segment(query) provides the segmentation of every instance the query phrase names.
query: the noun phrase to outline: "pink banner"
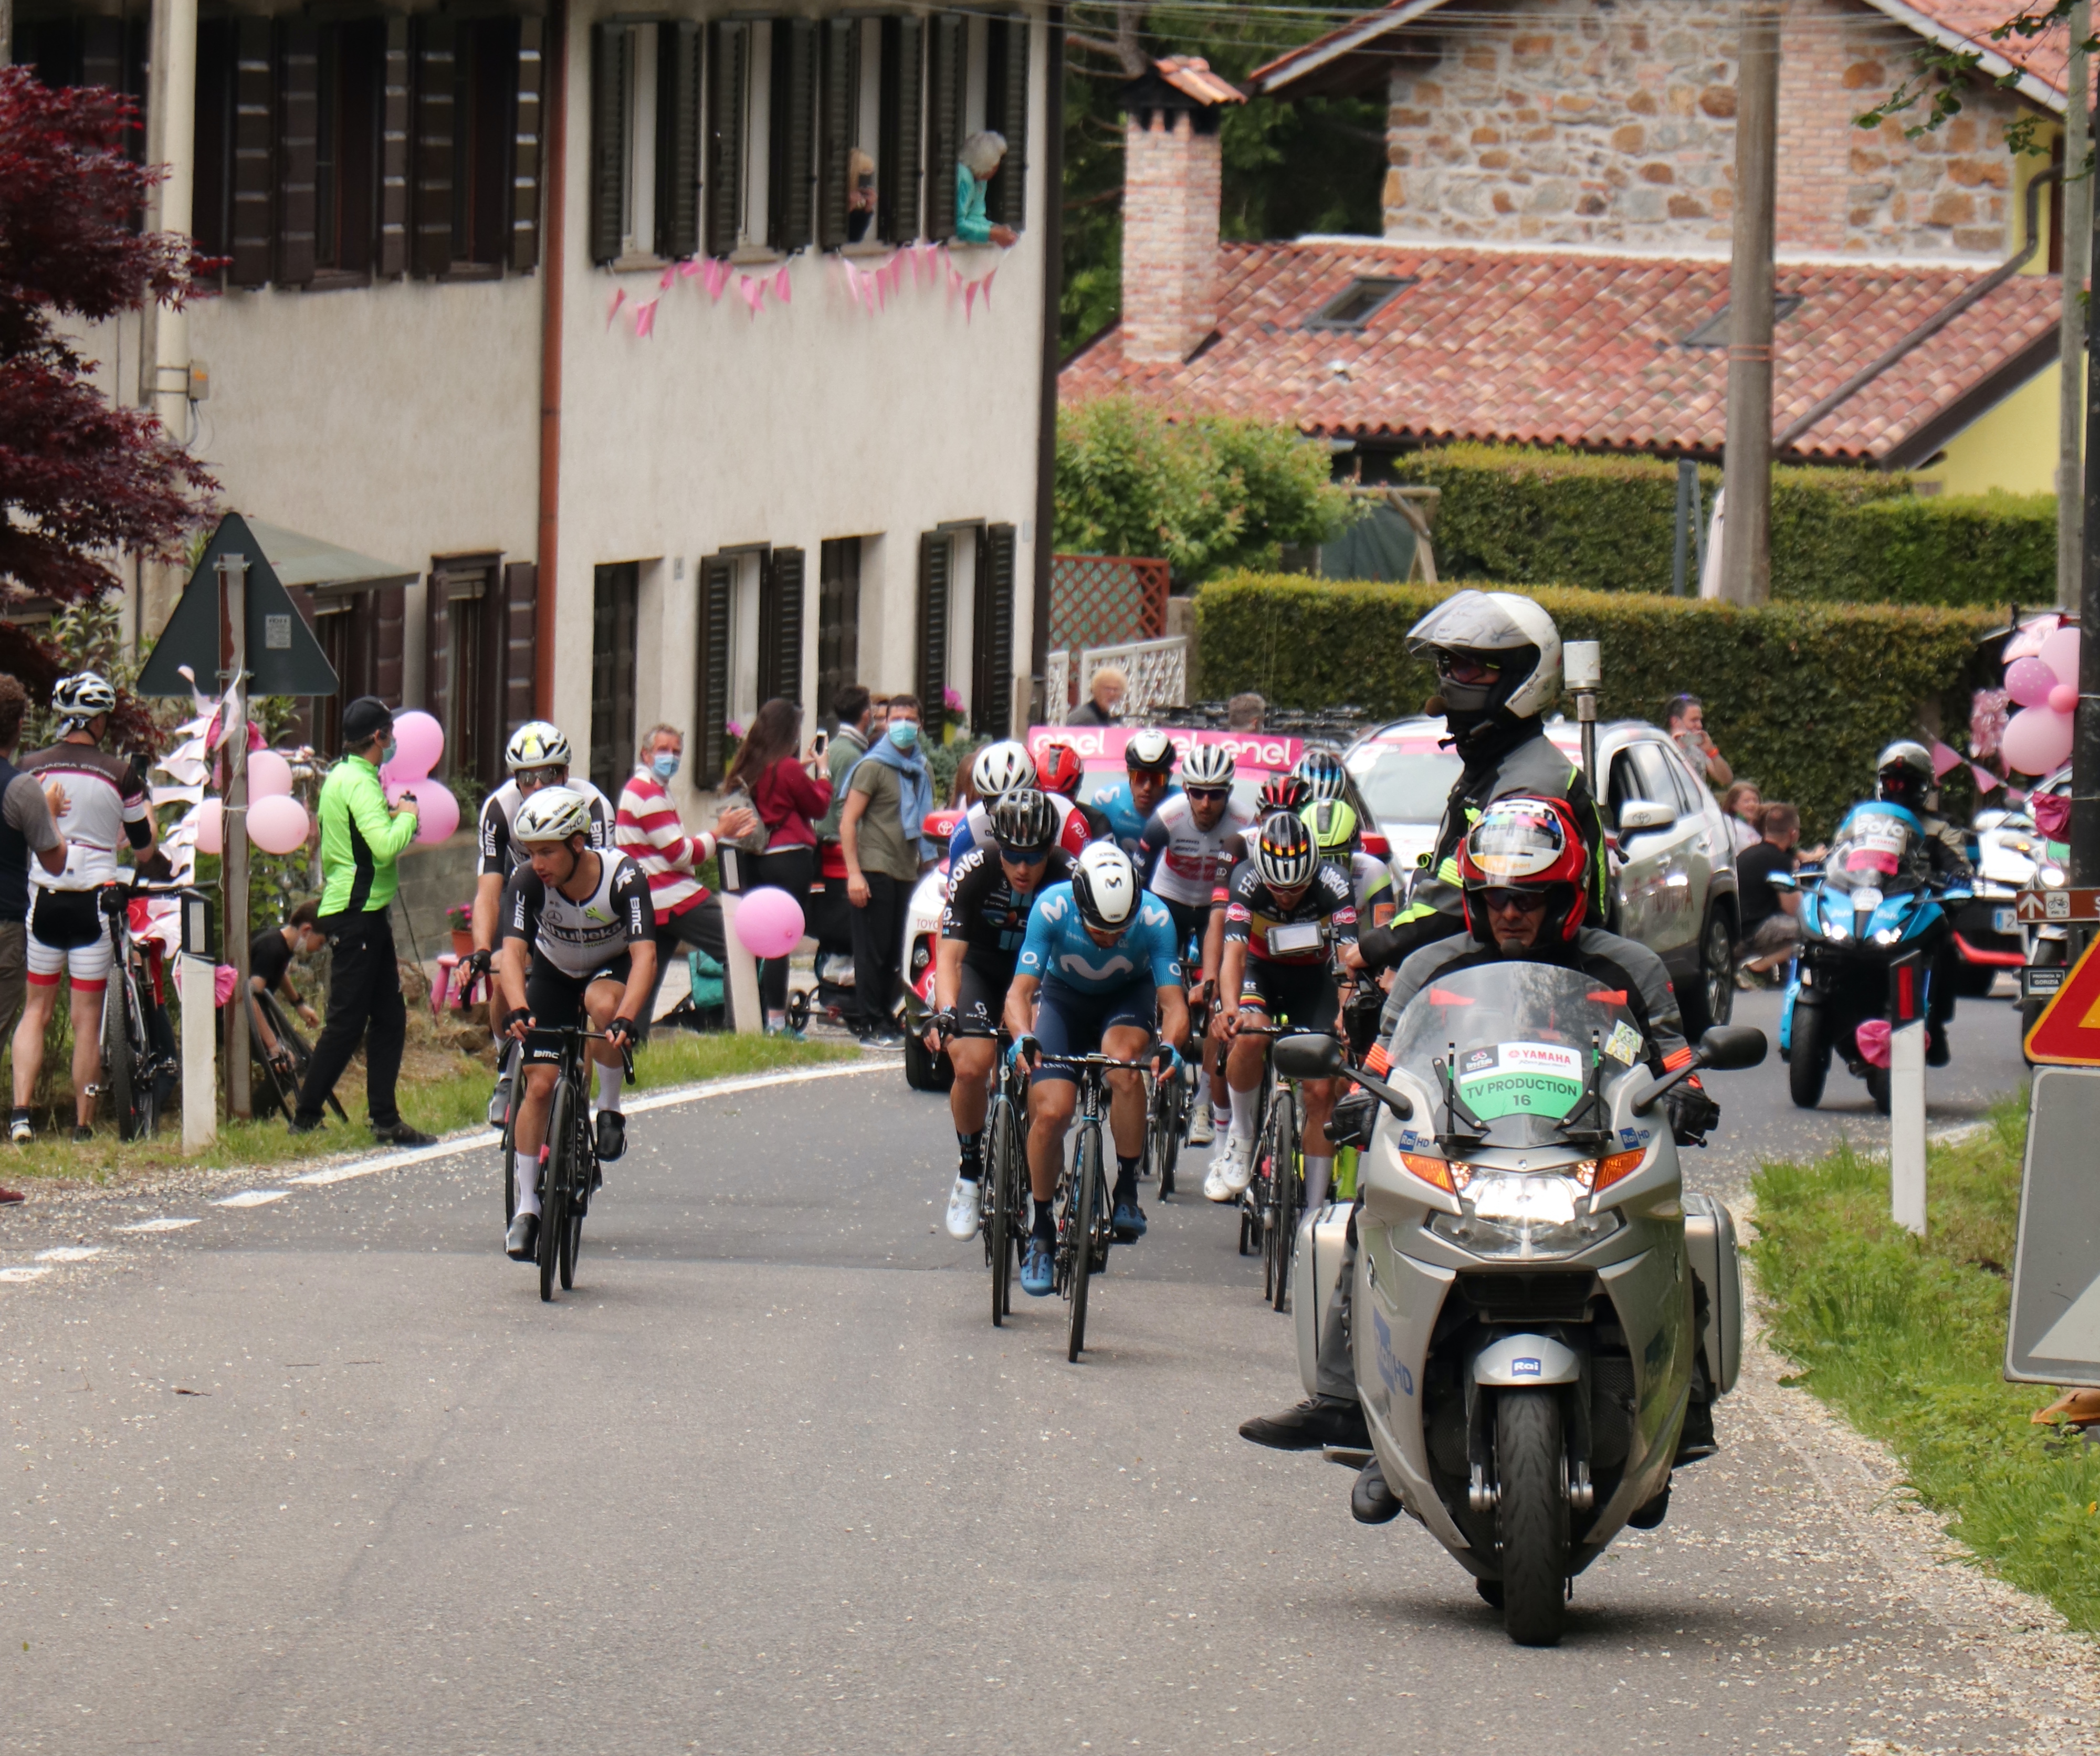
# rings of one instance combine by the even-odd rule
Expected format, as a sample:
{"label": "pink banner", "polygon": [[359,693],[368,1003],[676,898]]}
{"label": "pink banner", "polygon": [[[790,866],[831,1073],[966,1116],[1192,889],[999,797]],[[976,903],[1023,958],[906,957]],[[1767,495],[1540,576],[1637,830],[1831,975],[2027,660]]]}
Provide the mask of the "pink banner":
{"label": "pink banner", "polygon": [[1962,764],[1964,759],[1961,754],[1942,741],[1935,740],[1932,747],[1932,755],[1935,778],[1939,779]]}
{"label": "pink banner", "polygon": [[625,302],[627,295],[624,288],[615,287],[607,311],[606,322],[608,329]]}
{"label": "pink banner", "polygon": [[773,295],[779,302],[785,304],[792,302],[792,287],[788,267],[784,263],[774,276],[772,285]]}
{"label": "pink banner", "polygon": [[980,282],[970,281],[964,285],[964,299],[967,324],[971,320],[975,302],[980,289]]}
{"label": "pink banner", "polygon": [[689,279],[701,275],[704,271],[704,265],[699,261],[689,258],[677,265],[680,276]]}
{"label": "pink banner", "polygon": [[[1290,770],[1304,750],[1302,739],[1266,733],[1162,728],[1176,748],[1178,761],[1195,744],[1221,746],[1231,751],[1240,770],[1270,774]],[[1026,741],[1032,754],[1039,755],[1043,744],[1062,742],[1074,749],[1088,768],[1121,770],[1121,758],[1127,742],[1139,727],[1079,726],[1038,726],[1030,727]]]}
{"label": "pink banner", "polygon": [[1970,770],[1973,780],[1980,792],[1987,793],[2004,783],[2000,777],[1975,764],[1970,764]]}
{"label": "pink banner", "polygon": [[649,301],[639,303],[634,307],[634,328],[638,338],[651,337],[660,300],[653,298]]}
{"label": "pink banner", "polygon": [[984,276],[980,284],[982,298],[989,311],[992,280],[998,270],[995,267]]}
{"label": "pink banner", "polygon": [[755,318],[765,296],[765,285],[762,280],[756,280],[747,276],[739,275],[738,279],[738,290],[746,302],[751,315]]}
{"label": "pink banner", "polygon": [[666,265],[659,280],[660,290],[668,290],[672,286],[678,271],[678,265],[675,263]]}
{"label": "pink banner", "polygon": [[709,258],[704,270],[705,284],[712,300],[718,301],[727,283],[729,274],[728,264],[721,259]]}

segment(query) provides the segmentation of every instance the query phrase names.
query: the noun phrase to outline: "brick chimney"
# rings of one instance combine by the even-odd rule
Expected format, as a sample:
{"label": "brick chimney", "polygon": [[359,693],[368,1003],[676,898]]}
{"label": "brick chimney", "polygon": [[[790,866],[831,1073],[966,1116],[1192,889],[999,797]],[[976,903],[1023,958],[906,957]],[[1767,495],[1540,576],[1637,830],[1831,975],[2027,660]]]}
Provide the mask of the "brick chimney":
{"label": "brick chimney", "polygon": [[1245,98],[1198,57],[1170,57],[1126,87],[1126,176],[1123,212],[1121,340],[1124,358],[1138,362],[1180,362],[1201,345],[1215,327],[1221,184],[1220,107]]}

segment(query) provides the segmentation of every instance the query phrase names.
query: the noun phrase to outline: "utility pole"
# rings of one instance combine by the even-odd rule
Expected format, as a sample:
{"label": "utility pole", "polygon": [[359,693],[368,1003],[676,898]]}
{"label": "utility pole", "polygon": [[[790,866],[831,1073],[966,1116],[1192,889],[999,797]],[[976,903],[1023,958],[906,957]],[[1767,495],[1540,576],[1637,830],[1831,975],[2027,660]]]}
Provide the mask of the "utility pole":
{"label": "utility pole", "polygon": [[1729,291],[1730,337],[1724,472],[1726,514],[1723,523],[1722,597],[1742,605],[1760,605],[1769,600],[1776,122],[1780,49],[1780,7],[1770,0],[1750,0],[1744,10],[1739,48],[1732,253]]}
{"label": "utility pole", "polygon": [[[153,193],[151,218],[153,229],[190,236],[193,232],[197,15],[197,0],[155,0],[152,11],[147,112],[148,159],[164,172]],[[172,443],[187,448],[191,421],[189,329],[187,308],[148,302],[143,340],[142,402],[154,412]],[[141,560],[138,569],[137,643],[161,632],[179,597],[185,574],[180,565]]]}
{"label": "utility pole", "polygon": [[2062,266],[2059,362],[2060,383],[2058,607],[2067,610],[2078,605],[2081,585],[2084,502],[2080,447],[2080,410],[2085,315],[2077,296],[2091,249],[2093,183],[2085,165],[2090,144],[2089,113],[2085,97],[2089,84],[2089,60],[2083,46],[2090,32],[2090,0],[2074,0],[2068,25],[2070,45],[2062,203],[2063,236],[2058,240]]}
{"label": "utility pole", "polygon": [[[2073,761],[2072,810],[2067,831],[2070,885],[2080,887],[2100,886],[2100,544],[2085,544],[2081,561],[2080,620],[2085,636],[2080,643]],[[2087,301],[2084,528],[2100,532],[2100,299]],[[2100,224],[2088,227],[2097,269],[2100,263]],[[2082,86],[2072,88],[2082,98]]]}
{"label": "utility pole", "polygon": [[223,599],[231,641],[231,663],[221,681],[231,685],[232,704],[226,717],[226,788],[223,807],[223,863],[225,906],[222,955],[236,970],[236,992],[226,1012],[227,1092],[229,1116],[247,1120],[252,1114],[248,1002],[249,974],[249,843],[245,823],[247,803],[248,695],[245,664],[248,562],[245,556],[227,553],[218,563]]}

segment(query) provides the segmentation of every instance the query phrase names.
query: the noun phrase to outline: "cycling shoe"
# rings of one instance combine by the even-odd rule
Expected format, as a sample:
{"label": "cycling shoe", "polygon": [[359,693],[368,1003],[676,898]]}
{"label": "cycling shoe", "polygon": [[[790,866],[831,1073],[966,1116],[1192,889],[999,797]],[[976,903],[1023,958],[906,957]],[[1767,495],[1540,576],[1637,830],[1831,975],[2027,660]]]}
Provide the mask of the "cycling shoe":
{"label": "cycling shoe", "polygon": [[957,1242],[967,1242],[977,1237],[980,1224],[980,1185],[958,1175],[952,1185],[946,1211],[946,1223],[948,1234]]}
{"label": "cycling shoe", "polygon": [[597,1155],[601,1162],[615,1162],[623,1155],[625,1149],[624,1123],[623,1114],[616,1111],[600,1110],[596,1119],[596,1137]]}
{"label": "cycling shoe", "polygon": [[1119,1202],[1114,1207],[1111,1223],[1114,1238],[1118,1242],[1132,1243],[1142,1238],[1147,1230],[1147,1221],[1140,1208],[1132,1201]]}
{"label": "cycling shoe", "polygon": [[1021,1284],[1024,1292],[1034,1297],[1048,1296],[1053,1290],[1054,1272],[1052,1241],[1047,1239],[1031,1238],[1023,1260],[1021,1273]]}
{"label": "cycling shoe", "polygon": [[1214,1122],[1207,1105],[1200,1105],[1190,1119],[1187,1136],[1188,1144],[1193,1146],[1211,1145],[1215,1138]]}
{"label": "cycling shoe", "polygon": [[505,1251],[512,1260],[528,1263],[536,1260],[540,1217],[535,1214],[521,1211],[513,1219],[506,1236]]}
{"label": "cycling shoe", "polygon": [[493,1089],[487,1111],[488,1125],[501,1130],[506,1126],[513,1088],[513,1080],[506,1077],[499,1079]]}
{"label": "cycling shoe", "polygon": [[1229,1139],[1214,1154],[1202,1190],[1207,1200],[1222,1203],[1235,1200],[1247,1188],[1253,1175],[1253,1156],[1251,1144]]}

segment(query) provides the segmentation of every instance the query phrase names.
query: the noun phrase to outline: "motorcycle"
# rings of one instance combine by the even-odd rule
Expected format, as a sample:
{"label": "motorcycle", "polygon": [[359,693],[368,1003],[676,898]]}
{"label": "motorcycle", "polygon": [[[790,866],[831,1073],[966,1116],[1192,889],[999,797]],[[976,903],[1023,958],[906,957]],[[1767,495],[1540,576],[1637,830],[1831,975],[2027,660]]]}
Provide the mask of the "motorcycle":
{"label": "motorcycle", "polygon": [[[1744,1319],[1733,1220],[1719,1202],[1685,1192],[1663,1095],[1695,1070],[1754,1066],[1766,1052],[1761,1031],[1716,1026],[1678,1068],[1652,1074],[1644,1033],[1621,994],[1561,966],[1509,960],[1447,973],[1409,1004],[1395,1029],[1384,1078],[1344,1069],[1333,1038],[1300,1035],[1277,1043],[1277,1065],[1292,1077],[1351,1076],[1370,1096],[1344,1099],[1338,1125],[1361,1149],[1357,1210],[1330,1207],[1307,1217],[1298,1237],[1299,1368],[1309,1392],[1317,1384],[1317,1330],[1336,1285],[1347,1229],[1355,1226],[1356,1265],[1348,1296],[1354,1377],[1381,1474],[1402,1507],[1467,1568],[1517,1643],[1550,1646],[1560,1638],[1571,1583],[1627,1525],[1652,1529],[1666,1514],[1672,1471],[1714,1453],[1710,1404],[1736,1382]],[[1337,1462],[1368,1463],[1366,1454],[1335,1452]]]}
{"label": "motorcycle", "polygon": [[2046,857],[2032,819],[2025,812],[2001,806],[1982,809],[1973,817],[1969,840],[1971,867],[1976,874],[1973,900],[1953,916],[1956,991],[1965,999],[1988,997],[2000,972],[2016,973],[2027,962],[2022,927],[2017,917],[2017,898],[2023,890],[2042,888],[2048,871],[2060,883],[2063,874]]}
{"label": "motorcycle", "polygon": [[1873,1052],[1871,1026],[1889,1023],[1889,966],[1913,949],[1924,951],[1928,991],[1933,958],[1950,929],[1948,910],[1974,900],[1968,885],[1935,887],[1917,818],[1902,805],[1874,800],[1855,805],[1840,824],[1820,873],[1805,884],[1775,876],[1774,888],[1799,889],[1802,942],[1783,1000],[1779,1051],[1788,1066],[1790,1096],[1796,1107],[1815,1109],[1821,1101],[1833,1056],[1842,1057],[1851,1074],[1864,1080],[1877,1110],[1889,1112],[1890,1085],[1887,1056]]}

